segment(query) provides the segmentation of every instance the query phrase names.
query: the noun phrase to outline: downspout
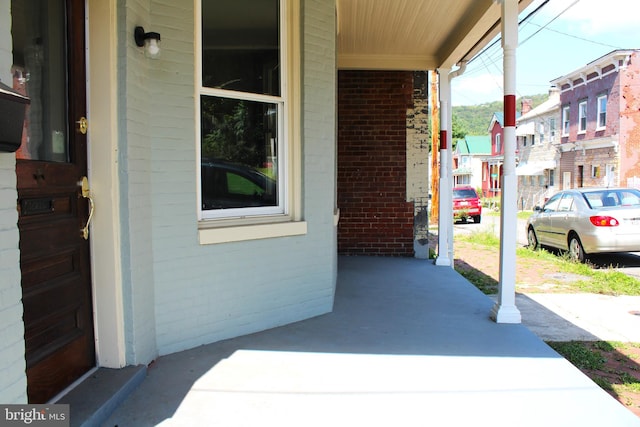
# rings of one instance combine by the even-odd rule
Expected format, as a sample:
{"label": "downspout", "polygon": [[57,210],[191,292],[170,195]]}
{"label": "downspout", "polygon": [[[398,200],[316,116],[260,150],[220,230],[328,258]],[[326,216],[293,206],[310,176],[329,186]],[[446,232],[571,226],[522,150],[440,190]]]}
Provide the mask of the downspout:
{"label": "downspout", "polygon": [[451,129],[452,125],[451,114],[451,80],[463,73],[466,68],[466,62],[462,62],[457,70],[451,71],[447,68],[438,68],[440,95],[440,112],[441,116],[440,123],[440,168],[439,193],[438,238],[438,256],[435,261],[436,265],[453,267],[453,221],[452,192],[453,188],[452,181],[452,164]]}

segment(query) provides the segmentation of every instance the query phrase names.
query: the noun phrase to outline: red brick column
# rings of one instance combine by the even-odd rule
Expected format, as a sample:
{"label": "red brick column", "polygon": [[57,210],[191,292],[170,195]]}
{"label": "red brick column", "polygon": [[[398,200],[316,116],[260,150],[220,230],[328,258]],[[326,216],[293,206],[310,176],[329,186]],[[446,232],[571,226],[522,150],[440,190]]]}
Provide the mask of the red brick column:
{"label": "red brick column", "polygon": [[338,167],[337,188],[340,219],[338,230],[338,250],[340,254],[359,255],[413,256],[413,224],[414,216],[413,203],[406,202],[406,131],[407,109],[412,107],[413,72],[359,71],[340,71],[338,75]]}

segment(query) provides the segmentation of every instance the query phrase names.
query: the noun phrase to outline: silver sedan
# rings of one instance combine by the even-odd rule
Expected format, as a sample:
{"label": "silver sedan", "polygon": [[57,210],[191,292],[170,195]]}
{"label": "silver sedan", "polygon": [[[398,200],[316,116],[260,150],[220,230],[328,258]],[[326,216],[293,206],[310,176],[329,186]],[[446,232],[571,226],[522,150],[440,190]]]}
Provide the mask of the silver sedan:
{"label": "silver sedan", "polygon": [[527,221],[527,236],[529,248],[535,249],[540,246],[548,246],[567,251],[573,259],[584,262],[588,254],[612,252],[633,252],[640,251],[640,191],[632,188],[581,188],[562,191],[554,195],[541,207],[536,207],[533,214]]}

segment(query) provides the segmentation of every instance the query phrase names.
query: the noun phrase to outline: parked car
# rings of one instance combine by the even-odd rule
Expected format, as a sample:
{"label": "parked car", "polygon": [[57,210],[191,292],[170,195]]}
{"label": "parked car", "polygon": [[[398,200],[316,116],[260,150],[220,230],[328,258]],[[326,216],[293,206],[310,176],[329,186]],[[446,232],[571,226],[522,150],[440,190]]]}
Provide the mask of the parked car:
{"label": "parked car", "polygon": [[555,194],[541,207],[536,206],[534,212],[527,222],[528,246],[533,249],[541,245],[568,251],[572,259],[584,262],[589,254],[602,253],[640,251],[640,190],[629,188],[580,188],[561,191]]}
{"label": "parked car", "polygon": [[248,166],[225,162],[219,160],[203,159],[201,165],[202,205],[202,210],[237,208],[249,207],[272,206],[277,205],[277,186],[275,180],[260,172]]}
{"label": "parked car", "polygon": [[475,189],[469,186],[460,186],[453,189],[453,205],[454,219],[462,220],[466,220],[471,217],[476,224],[481,222],[482,207],[480,199]]}

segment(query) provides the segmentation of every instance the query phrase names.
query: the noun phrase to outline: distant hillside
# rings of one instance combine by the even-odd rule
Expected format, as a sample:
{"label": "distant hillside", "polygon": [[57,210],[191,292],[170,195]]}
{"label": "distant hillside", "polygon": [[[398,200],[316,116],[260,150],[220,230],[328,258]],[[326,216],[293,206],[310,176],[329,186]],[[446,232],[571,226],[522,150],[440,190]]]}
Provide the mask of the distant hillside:
{"label": "distant hillside", "polygon": [[[494,112],[503,111],[503,104],[500,100],[495,102],[482,104],[473,106],[455,106],[452,108],[453,120],[460,128],[461,133],[468,135],[487,135],[490,122]],[[516,105],[519,113],[522,98],[528,98],[532,99],[534,108],[547,100],[549,94],[539,94],[537,95],[526,96],[517,99]]]}

